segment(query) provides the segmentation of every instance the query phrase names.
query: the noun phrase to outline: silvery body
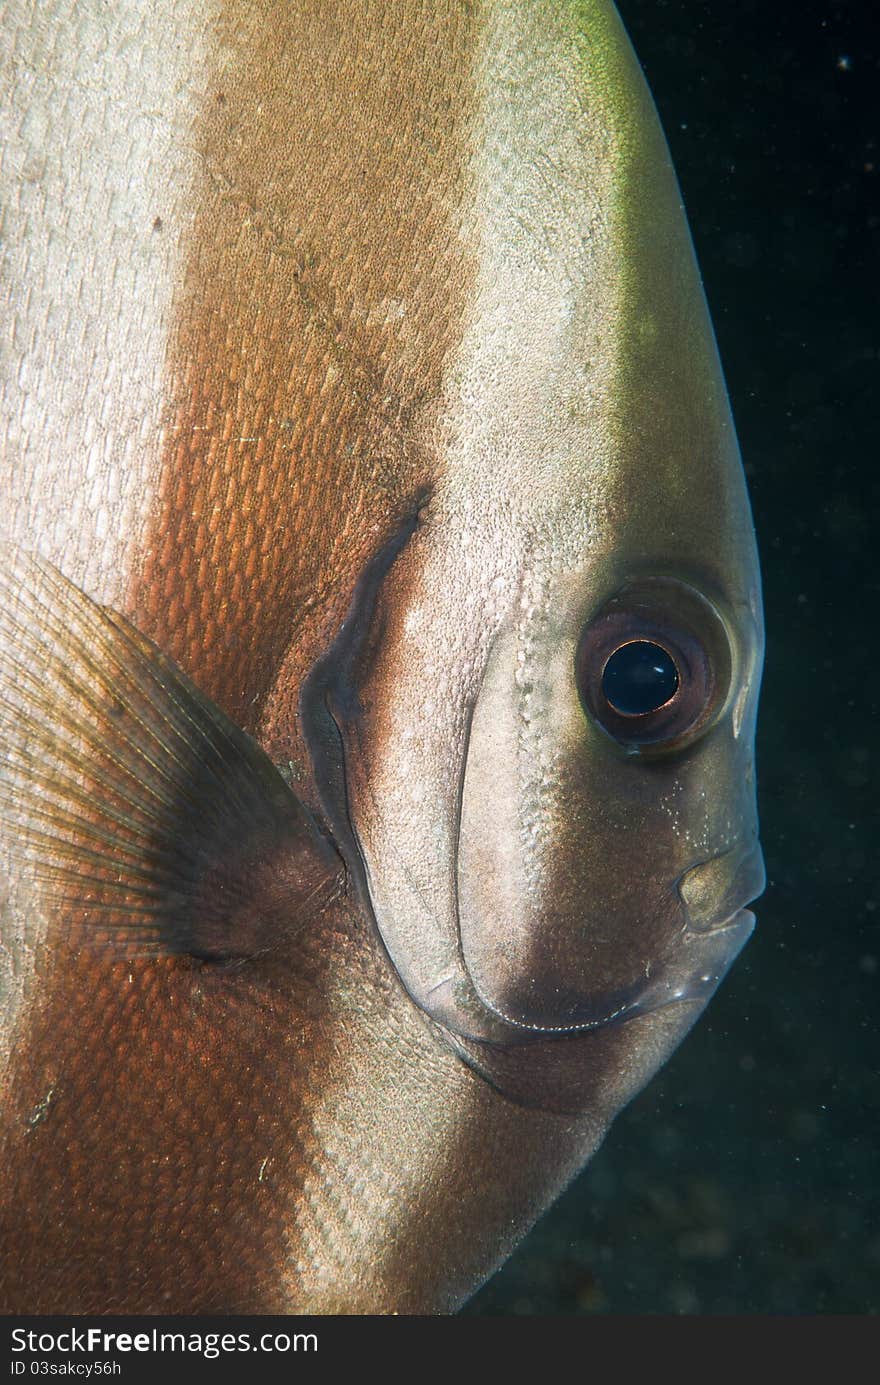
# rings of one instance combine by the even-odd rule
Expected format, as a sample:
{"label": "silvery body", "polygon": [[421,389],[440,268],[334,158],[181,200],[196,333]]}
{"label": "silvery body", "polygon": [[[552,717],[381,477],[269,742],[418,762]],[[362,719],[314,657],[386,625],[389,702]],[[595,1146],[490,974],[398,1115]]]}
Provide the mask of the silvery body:
{"label": "silvery body", "polygon": [[[592,1152],[615,1115],[680,1042],[747,938],[762,877],[754,803],[753,738],[763,638],[755,544],[734,429],[675,177],[647,88],[610,3],[439,5],[116,4],[4,5],[2,125],[2,440],[4,833],[3,1026],[4,1306],[21,1311],[451,1311],[494,1268]],[[608,709],[603,671],[616,648],[636,642],[673,651],[679,683],[659,722]]]}

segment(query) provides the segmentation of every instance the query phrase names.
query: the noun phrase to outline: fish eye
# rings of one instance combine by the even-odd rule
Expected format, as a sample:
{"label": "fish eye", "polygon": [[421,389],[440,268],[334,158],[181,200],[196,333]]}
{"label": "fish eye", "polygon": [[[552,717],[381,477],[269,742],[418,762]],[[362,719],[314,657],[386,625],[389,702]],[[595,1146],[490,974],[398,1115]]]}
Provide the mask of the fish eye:
{"label": "fish eye", "polygon": [[686,583],[658,577],[626,586],[606,603],[585,626],[578,645],[575,674],[579,696],[586,711],[608,735],[625,747],[657,754],[682,748],[704,732],[717,717],[729,691],[732,663],[731,647],[723,621],[713,605]]}
{"label": "fish eye", "polygon": [[610,707],[622,715],[634,717],[657,711],[674,697],[680,684],[678,672],[674,659],[663,647],[649,640],[635,640],[622,645],[611,654],[604,667],[602,675],[602,689]]}

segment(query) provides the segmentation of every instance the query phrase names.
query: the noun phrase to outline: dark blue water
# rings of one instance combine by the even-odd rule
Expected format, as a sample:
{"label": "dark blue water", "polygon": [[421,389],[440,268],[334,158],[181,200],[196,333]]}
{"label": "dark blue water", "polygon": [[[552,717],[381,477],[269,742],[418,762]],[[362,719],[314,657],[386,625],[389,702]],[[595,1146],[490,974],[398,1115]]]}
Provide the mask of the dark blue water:
{"label": "dark blue water", "polygon": [[617,1122],[599,1156],[469,1309],[483,1313],[724,1312],[876,1312],[880,1301],[880,1024],[880,948],[878,692],[880,506],[880,17],[872,4],[760,0],[621,0],[619,6],[653,89],[683,188],[734,407],[754,508],[764,576],[768,648],[759,740],[760,804],[770,886],[758,907],[759,929],[703,1019],[663,1073]]}

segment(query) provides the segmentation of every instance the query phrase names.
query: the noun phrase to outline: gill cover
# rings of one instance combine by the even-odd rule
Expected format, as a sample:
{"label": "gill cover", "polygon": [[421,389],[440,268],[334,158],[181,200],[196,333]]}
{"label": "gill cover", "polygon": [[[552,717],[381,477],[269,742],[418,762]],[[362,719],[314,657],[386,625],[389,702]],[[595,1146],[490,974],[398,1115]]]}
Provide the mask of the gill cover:
{"label": "gill cover", "polygon": [[475,111],[462,233],[473,276],[472,298],[456,351],[445,366],[434,492],[360,613],[361,633],[340,658],[330,707],[341,737],[350,843],[386,948],[416,1003],[458,1036],[501,1043],[589,1029],[678,1001],[704,1003],[747,938],[754,920],[743,908],[763,887],[753,788],[753,736],[762,647],[759,580],[750,514],[728,403],[675,177],[649,95],[614,9],[597,3],[492,7],[473,72]]}

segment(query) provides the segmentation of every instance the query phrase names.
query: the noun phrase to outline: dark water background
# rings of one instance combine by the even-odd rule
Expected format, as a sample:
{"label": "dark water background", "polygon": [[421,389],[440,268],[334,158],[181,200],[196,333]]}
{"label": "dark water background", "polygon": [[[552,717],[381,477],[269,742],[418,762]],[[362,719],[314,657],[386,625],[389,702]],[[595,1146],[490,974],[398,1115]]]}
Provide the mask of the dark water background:
{"label": "dark water background", "polygon": [[759,794],[769,887],[758,907],[758,930],[705,1015],[665,1070],[619,1119],[592,1164],[466,1312],[493,1313],[876,1313],[880,1304],[880,1025],[880,886],[878,882],[878,615],[880,332],[880,5],[752,0],[620,0],[619,7],[653,89],[681,183],[723,359],[751,491],[764,576],[768,649],[759,733]]}

